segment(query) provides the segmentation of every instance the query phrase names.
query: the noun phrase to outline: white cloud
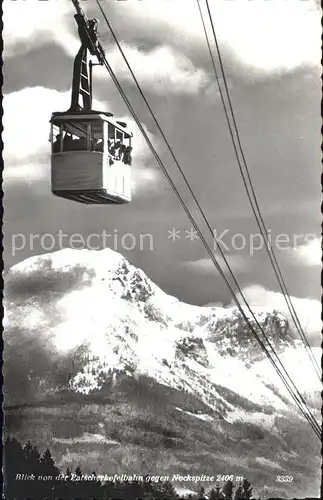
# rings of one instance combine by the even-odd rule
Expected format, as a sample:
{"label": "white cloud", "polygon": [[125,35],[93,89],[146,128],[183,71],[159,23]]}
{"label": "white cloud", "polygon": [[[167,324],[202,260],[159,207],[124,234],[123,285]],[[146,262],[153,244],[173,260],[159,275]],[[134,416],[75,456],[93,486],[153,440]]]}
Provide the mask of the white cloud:
{"label": "white cloud", "polygon": [[322,263],[321,261],[322,255],[321,240],[320,238],[316,238],[304,245],[302,245],[292,250],[292,255],[296,261],[296,262],[307,266],[314,267],[321,267]]}
{"label": "white cloud", "polygon": [[71,55],[76,53],[79,47],[76,24],[73,30],[71,20],[73,17],[74,9],[71,2],[65,1],[50,1],[28,0],[28,2],[18,2],[7,0],[3,6],[3,17],[4,23],[3,36],[5,43],[4,53],[6,58],[21,53],[25,53],[33,47],[41,46],[44,42],[53,41],[64,47],[67,53]]}
{"label": "white cloud", "polygon": [[[301,324],[311,343],[319,345],[321,338],[321,305],[319,300],[291,297],[291,301],[293,305]],[[259,285],[254,285],[243,288],[245,289],[241,290],[251,306],[259,306],[277,310],[277,311],[282,313],[289,321],[290,327],[295,334],[295,338],[299,338],[292,320],[290,316],[286,302],[282,293],[268,290]]]}
{"label": "white cloud", "polygon": [[205,304],[204,307],[220,307],[224,308],[225,307],[223,302],[219,301],[214,301],[216,302],[210,302]]}
{"label": "white cloud", "polygon": [[154,169],[153,169],[147,166],[140,168],[134,168],[132,176],[133,184],[133,194],[140,194],[148,190],[157,191],[159,187],[160,183],[160,174]]}
{"label": "white cloud", "polygon": [[[49,41],[53,41],[60,45],[71,56],[75,56],[79,48],[80,44],[77,34],[77,27],[72,25],[73,15],[73,7],[67,2],[39,2],[39,0],[31,0],[27,3],[6,2],[4,12],[4,21],[5,57],[12,56]],[[208,77],[202,69],[196,69],[190,59],[175,50],[168,47],[160,47],[145,53],[136,48],[123,45],[125,52],[134,71],[139,77],[142,84],[153,88],[157,93],[174,92],[195,93],[208,82]],[[128,70],[117,47],[107,52],[108,61],[122,79],[133,80]],[[98,70],[96,74],[111,78],[104,67],[102,71]]]}
{"label": "white cloud", "polygon": [[26,165],[26,161],[31,156],[39,154],[50,153],[49,135],[50,129],[49,122],[53,111],[63,111],[68,109],[70,104],[70,93],[67,92],[63,93],[50,89],[42,87],[29,87],[18,91],[5,95],[3,101],[3,107],[4,111],[3,122],[4,129],[3,133],[4,149],[4,157],[5,161],[23,161]]}
{"label": "white cloud", "polygon": [[[201,69],[195,68],[191,60],[179,52],[167,46],[158,47],[148,52],[143,52],[134,47],[127,46],[123,44],[123,49],[130,65],[139,81],[140,85],[153,90],[158,93],[163,94],[167,92],[174,93],[181,93],[194,94],[209,83],[209,78],[205,72]],[[106,53],[108,60],[119,78],[133,81],[132,77],[118,49],[119,48],[115,48]],[[100,74],[110,78],[105,68]]]}
{"label": "white cloud", "polygon": [[[318,68],[320,64],[321,24],[320,11],[314,0],[266,1],[256,2],[244,0],[239,1],[219,0],[210,4],[216,31],[220,43],[226,45],[240,63],[249,68],[249,75],[258,76],[275,73],[288,72],[296,68],[309,65]],[[144,84],[152,84],[157,92],[167,91],[192,93],[205,84],[206,74],[200,69],[196,69],[190,60],[181,55],[179,51],[184,47],[187,54],[190,47],[198,45],[207,54],[205,40],[197,5],[195,0],[161,0],[157,2],[119,2],[116,15],[121,17],[120,28],[125,33],[129,24],[135,26],[139,35],[143,30],[164,35],[165,43],[173,44],[177,47],[177,52],[164,46],[144,54],[136,48],[125,47],[131,63]],[[8,0],[4,4],[4,23],[5,57],[12,56],[18,52],[27,52],[31,47],[40,46],[43,42],[54,41],[60,45],[67,54],[74,57],[79,47],[76,25],[73,21],[74,10],[71,2],[61,1],[40,2],[36,0],[25,2],[16,2]],[[100,25],[100,32],[104,35],[107,30],[102,19]],[[117,58],[117,49],[108,54],[112,59]],[[202,8],[207,18],[204,2],[199,2]],[[121,72],[126,76],[125,70],[120,67]],[[207,22],[211,37],[210,27]]]}
{"label": "white cloud", "polygon": [[[319,66],[320,62],[321,24],[320,25],[321,13],[314,0],[266,1],[241,1],[218,0],[209,3],[217,35],[220,42],[227,45],[241,63],[252,69],[257,73],[286,72],[304,65]],[[157,2],[141,2],[139,6],[136,2],[128,2],[122,10],[122,15],[131,17],[131,21],[141,29],[147,26],[153,27],[160,32],[172,31],[173,39],[177,46],[189,46],[193,43],[203,44],[206,52],[205,40],[196,0],[161,0]],[[204,2],[200,2],[203,11],[207,22],[207,14]],[[208,30],[212,36],[209,24],[207,23]]]}
{"label": "white cloud", "polygon": [[313,1],[301,1],[297,0],[289,2],[264,1],[260,2],[222,2],[224,8],[218,9],[218,3],[212,4],[214,20],[220,38],[227,43],[241,62],[248,66],[256,72],[274,73],[290,71],[304,65],[310,65],[318,67],[320,63],[320,14]]}
{"label": "white cloud", "polygon": [[[199,273],[208,275],[211,274],[219,274],[212,261],[210,258],[205,258],[192,261],[188,261],[181,264],[190,269]],[[226,259],[230,266],[233,271],[242,273],[247,272],[248,266],[247,262],[241,256],[236,254],[237,255],[226,255]],[[215,257],[221,268],[226,275],[229,272],[223,259],[221,256],[216,255]]]}
{"label": "white cloud", "polygon": [[20,165],[12,164],[6,165],[3,174],[3,179],[4,183],[11,182],[21,182],[43,180],[49,177],[49,163],[48,158],[45,158],[44,162],[40,163],[36,161],[24,164],[18,164]]}

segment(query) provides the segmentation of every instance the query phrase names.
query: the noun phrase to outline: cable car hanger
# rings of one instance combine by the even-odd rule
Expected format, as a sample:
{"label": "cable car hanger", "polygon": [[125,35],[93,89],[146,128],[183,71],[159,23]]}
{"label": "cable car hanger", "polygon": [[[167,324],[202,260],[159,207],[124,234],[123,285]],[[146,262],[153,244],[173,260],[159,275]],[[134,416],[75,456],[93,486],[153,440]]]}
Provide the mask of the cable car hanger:
{"label": "cable car hanger", "polygon": [[[92,66],[105,64],[104,50],[98,39],[98,21],[94,19],[88,19],[79,4],[78,0],[71,0],[77,12],[74,16],[77,23],[81,46],[74,60],[71,103],[70,108],[64,112],[52,112],[50,141],[52,145],[51,165],[52,193],[57,196],[86,204],[122,204],[131,202],[131,153],[132,149],[131,140],[133,134],[128,130],[125,122],[114,120],[112,113],[92,110]],[[97,63],[91,62],[89,55],[96,57]]]}
{"label": "cable car hanger", "polygon": [[[71,0],[77,12],[74,16],[78,26],[78,31],[81,42],[81,46],[78,53],[75,58],[73,72],[72,95],[71,106],[69,111],[74,112],[85,110],[92,110],[92,65],[103,65],[104,55],[104,51],[98,39],[98,23],[97,19],[88,20],[80,6],[78,0]],[[97,57],[98,63],[94,63],[88,59],[88,53]],[[83,101],[83,107],[81,107],[79,102],[80,96]]]}

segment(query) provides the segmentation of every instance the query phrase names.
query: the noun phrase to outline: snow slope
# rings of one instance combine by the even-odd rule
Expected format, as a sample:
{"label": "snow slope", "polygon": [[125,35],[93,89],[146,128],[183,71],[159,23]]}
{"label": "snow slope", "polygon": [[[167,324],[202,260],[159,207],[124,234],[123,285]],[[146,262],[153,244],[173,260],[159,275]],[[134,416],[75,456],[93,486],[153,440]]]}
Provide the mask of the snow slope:
{"label": "snow slope", "polygon": [[[173,404],[173,414],[189,420],[193,426],[199,421],[220,433],[225,429],[247,424],[276,439],[284,439],[281,422],[288,421],[301,426],[302,432],[311,432],[267,358],[248,329],[236,308],[192,306],[166,294],[149,279],[142,270],[135,268],[120,254],[109,249],[98,251],[65,249],[58,252],[31,258],[14,266],[5,276],[5,318],[6,368],[8,375],[6,405],[39,405],[57,400],[62,393],[82,397],[87,401],[109,389],[114,390],[127,377],[140,385],[142,380],[152,380],[157,390],[172,390],[178,395],[187,394],[199,401],[202,409],[196,411]],[[269,309],[253,308],[258,321],[262,326],[288,372],[319,419],[320,387],[304,348],[292,338],[287,320],[280,314]],[[257,463],[268,469],[268,460],[277,463],[276,456],[268,457],[260,455],[256,457]],[[293,442],[293,453],[305,452]],[[315,354],[319,361],[320,353],[316,347]]]}

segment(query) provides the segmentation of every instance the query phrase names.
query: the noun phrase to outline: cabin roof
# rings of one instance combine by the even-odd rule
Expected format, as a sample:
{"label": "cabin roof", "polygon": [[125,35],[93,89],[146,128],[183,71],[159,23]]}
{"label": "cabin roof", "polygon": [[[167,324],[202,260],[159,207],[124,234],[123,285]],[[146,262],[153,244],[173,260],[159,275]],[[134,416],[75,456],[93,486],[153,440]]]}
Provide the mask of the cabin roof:
{"label": "cabin roof", "polygon": [[72,112],[68,111],[62,112],[56,112],[52,113],[50,123],[63,123],[67,121],[71,121],[75,122],[80,121],[96,120],[100,120],[105,121],[112,124],[119,130],[123,132],[127,137],[131,137],[134,135],[127,128],[123,126],[117,121],[111,118],[114,114],[108,112],[98,111],[90,110],[92,111],[82,110],[79,112]]}

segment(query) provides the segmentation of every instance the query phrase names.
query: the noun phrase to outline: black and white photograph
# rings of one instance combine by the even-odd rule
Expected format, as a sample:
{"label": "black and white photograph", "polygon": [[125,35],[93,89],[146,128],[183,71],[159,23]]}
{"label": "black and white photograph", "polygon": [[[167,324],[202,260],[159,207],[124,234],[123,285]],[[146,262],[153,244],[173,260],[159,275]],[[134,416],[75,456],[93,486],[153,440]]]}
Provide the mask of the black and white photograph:
{"label": "black and white photograph", "polygon": [[321,7],[318,0],[4,0],[3,7],[3,306],[3,499],[8,500],[289,500],[322,498],[321,473],[322,390],[321,245]]}

